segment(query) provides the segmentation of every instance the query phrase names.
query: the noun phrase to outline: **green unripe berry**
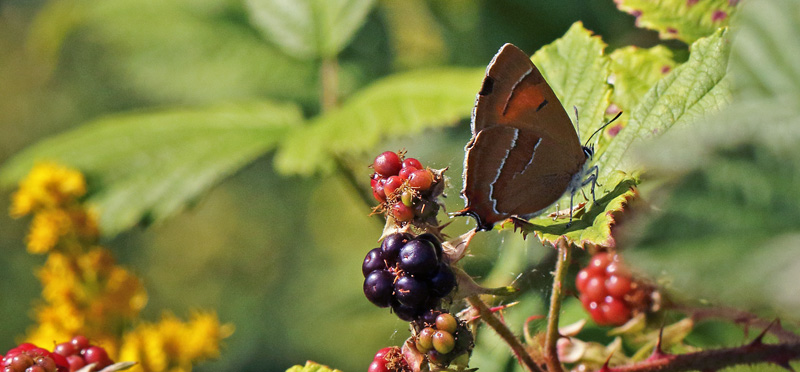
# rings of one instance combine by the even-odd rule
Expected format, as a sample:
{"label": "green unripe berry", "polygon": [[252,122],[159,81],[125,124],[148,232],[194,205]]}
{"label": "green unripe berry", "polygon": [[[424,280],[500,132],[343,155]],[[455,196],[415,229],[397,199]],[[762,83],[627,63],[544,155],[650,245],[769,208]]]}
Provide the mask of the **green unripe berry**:
{"label": "green unripe berry", "polygon": [[402,203],[408,207],[412,207],[413,205],[413,193],[409,191],[404,191],[401,195],[401,199]]}
{"label": "green unripe berry", "polygon": [[451,314],[447,313],[443,313],[438,315],[435,321],[436,327],[439,330],[445,331],[451,334],[456,332],[457,326],[457,322],[455,318]]}
{"label": "green unripe berry", "polygon": [[446,331],[438,330],[433,335],[433,346],[435,350],[441,354],[446,354],[450,352],[454,349],[455,345],[455,340],[452,334]]}
{"label": "green unripe berry", "polygon": [[427,327],[421,330],[418,336],[416,344],[417,348],[421,353],[425,353],[430,350],[434,348],[433,343],[433,336],[435,332],[434,328]]}

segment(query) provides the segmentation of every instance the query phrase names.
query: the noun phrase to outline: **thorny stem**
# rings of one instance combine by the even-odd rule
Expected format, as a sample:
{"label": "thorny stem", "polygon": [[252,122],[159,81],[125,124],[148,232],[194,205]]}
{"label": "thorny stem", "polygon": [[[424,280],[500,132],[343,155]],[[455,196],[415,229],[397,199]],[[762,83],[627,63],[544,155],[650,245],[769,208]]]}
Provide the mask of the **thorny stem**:
{"label": "thorny stem", "polygon": [[562,300],[564,282],[571,257],[571,246],[563,239],[559,239],[556,243],[558,251],[558,256],[555,269],[551,296],[548,317],[545,339],[544,355],[546,363],[548,367],[548,372],[562,372],[563,369],[557,354],[557,342],[560,336],[558,326]]}
{"label": "thorny stem", "polygon": [[793,342],[777,344],[764,344],[760,342],[755,342],[739,347],[700,351],[692,353],[673,355],[664,355],[657,358],[652,358],[638,363],[605,369],[605,372],[666,372],[701,371],[716,371],[728,367],[736,365],[770,362],[790,370],[789,361],[800,358],[800,342]]}
{"label": "thorny stem", "polygon": [[338,102],[338,62],[336,57],[327,57],[322,60],[320,69],[321,79],[321,106],[323,112],[329,111],[337,106]]}
{"label": "thorny stem", "polygon": [[482,320],[490,327],[508,344],[519,361],[531,372],[543,372],[541,368],[536,364],[520,342],[520,341],[506,325],[494,315],[485,303],[476,295],[467,297],[467,300],[473,308],[477,310]]}
{"label": "thorny stem", "polygon": [[780,323],[774,324],[771,321],[760,318],[754,314],[738,309],[723,307],[718,307],[700,308],[685,306],[675,306],[674,309],[691,317],[694,322],[699,322],[706,319],[710,319],[714,318],[730,320],[735,323],[744,325],[745,329],[753,326],[764,329],[768,329],[768,332],[776,336],[780,342],[800,342],[800,336],[790,331],[783,328]]}

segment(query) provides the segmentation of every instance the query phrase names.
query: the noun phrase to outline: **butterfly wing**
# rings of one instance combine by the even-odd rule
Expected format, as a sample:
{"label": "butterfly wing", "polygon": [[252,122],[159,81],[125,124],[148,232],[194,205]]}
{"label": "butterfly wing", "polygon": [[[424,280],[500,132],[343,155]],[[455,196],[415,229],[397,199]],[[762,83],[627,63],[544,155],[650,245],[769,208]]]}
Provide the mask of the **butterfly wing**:
{"label": "butterfly wing", "polygon": [[529,217],[537,214],[558,200],[569,187],[573,177],[580,172],[586,159],[574,128],[565,110],[539,71],[523,51],[511,44],[506,44],[499,51],[487,69],[487,74],[477,98],[472,117],[472,138],[466,147],[463,196],[468,206],[459,213],[473,215],[478,221],[478,229],[487,229],[497,222],[512,216]]}

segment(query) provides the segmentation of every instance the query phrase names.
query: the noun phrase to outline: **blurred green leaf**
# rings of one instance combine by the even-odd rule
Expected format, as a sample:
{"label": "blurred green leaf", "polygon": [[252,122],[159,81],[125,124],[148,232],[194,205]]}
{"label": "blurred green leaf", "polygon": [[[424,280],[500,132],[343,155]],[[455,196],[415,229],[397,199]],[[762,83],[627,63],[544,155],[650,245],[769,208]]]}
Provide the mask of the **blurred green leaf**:
{"label": "blurred green leaf", "polygon": [[285,371],[288,372],[342,372],[337,369],[331,369],[330,367],[316,363],[308,360],[304,366],[297,365],[290,368]]}
{"label": "blurred green leaf", "polygon": [[76,73],[79,83],[91,82],[115,89],[129,101],[131,92],[139,99],[158,102],[197,103],[217,102],[222,99],[237,99],[268,96],[316,103],[317,70],[313,63],[293,59],[261,40],[245,22],[237,23],[223,15],[244,11],[233,5],[218,4],[222,9],[202,13],[194,6],[185,2],[152,0],[118,0],[107,2],[80,0],[49,1],[37,14],[28,41],[32,51],[55,66],[60,56],[67,69],[61,73],[76,71],[92,71],[84,74]]}
{"label": "blurred green leaf", "polygon": [[615,0],[618,8],[635,16],[637,20],[637,26],[658,31],[661,38],[666,39],[677,39],[690,44],[703,37],[711,35],[719,28],[727,26],[732,15],[736,12],[738,0],[652,0]]}
{"label": "blurred green leaf", "polygon": [[354,34],[362,25],[375,0],[247,0],[246,3],[250,12],[251,19],[267,38],[287,53],[301,59],[333,58],[347,45]]}
{"label": "blurred green leaf", "polygon": [[[632,261],[656,275],[664,275],[674,290],[695,297],[796,320],[800,305],[800,292],[796,284],[800,279],[800,202],[797,196],[800,185],[800,154],[796,151],[800,138],[800,86],[788,84],[784,79],[797,79],[796,66],[779,62],[800,49],[800,14],[798,4],[790,0],[767,0],[747,4],[740,14],[741,29],[733,41],[731,75],[736,83],[734,102],[716,115],[706,118],[701,125],[688,126],[672,131],[647,148],[642,157],[650,167],[652,177],[669,181],[674,187],[665,195],[653,193],[652,197],[660,196],[659,212],[643,223],[635,250],[628,254]],[[758,61],[773,61],[764,67],[775,71],[761,72],[749,55],[755,53],[768,53],[759,57]],[[753,39],[755,34],[762,36],[757,44]]]}
{"label": "blurred green leaf", "polygon": [[668,130],[672,127],[689,123],[708,113],[720,110],[730,99],[730,89],[726,76],[729,47],[730,43],[725,30],[721,30],[711,36],[699,40],[691,46],[691,53],[688,61],[674,69],[670,74],[660,80],[650,89],[630,115],[628,123],[609,144],[598,157],[597,164],[600,170],[601,180],[609,173],[619,170],[632,174],[641,169],[641,165],[637,164],[637,160],[630,151],[631,146],[646,139],[651,138]]}
{"label": "blurred green leaf", "polygon": [[654,84],[672,70],[676,65],[671,50],[661,44],[652,48],[644,49],[633,46],[624,47],[616,50],[610,54],[612,77],[614,89],[611,99],[624,113],[637,106],[640,100]]}
{"label": "blurred green leaf", "polygon": [[402,1],[386,0],[380,2],[381,13],[385,20],[388,34],[391,38],[391,43],[395,57],[395,66],[400,70],[412,68],[429,67],[442,64],[448,55],[448,47],[443,36],[443,31],[430,9],[431,4],[424,0],[408,0]]}
{"label": "blurred green leaf", "polygon": [[282,145],[276,159],[277,169],[286,174],[308,174],[321,171],[331,171],[333,167],[332,155],[360,153],[377,145],[382,139],[392,136],[408,136],[427,129],[454,125],[461,119],[468,116],[484,73],[484,69],[446,68],[448,69],[422,70],[399,74],[379,80],[356,94],[341,107],[313,119],[309,125],[294,132]]}
{"label": "blurred green leaf", "polygon": [[293,105],[262,102],[244,105],[223,105],[200,109],[180,109],[123,115],[98,119],[74,130],[42,141],[16,155],[0,169],[0,184],[7,187],[22,178],[37,161],[57,161],[77,168],[86,173],[94,191],[88,201],[98,206],[103,235],[112,236],[142,221],[150,222],[159,221],[177,212],[190,201],[224,178],[269,150],[285,137],[288,130],[302,121],[301,112]]}

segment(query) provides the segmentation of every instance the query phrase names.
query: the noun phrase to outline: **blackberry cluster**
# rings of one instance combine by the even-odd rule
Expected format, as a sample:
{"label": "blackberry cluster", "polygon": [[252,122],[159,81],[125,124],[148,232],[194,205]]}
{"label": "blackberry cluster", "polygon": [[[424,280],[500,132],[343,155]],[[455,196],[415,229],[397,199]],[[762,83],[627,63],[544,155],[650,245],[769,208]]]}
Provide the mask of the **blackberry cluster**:
{"label": "blackberry cluster", "polygon": [[70,341],[55,345],[54,353],[64,357],[68,364],[69,368],[69,372],[74,372],[91,363],[95,363],[94,370],[98,371],[114,363],[109,357],[105,349],[95,345],[91,345],[88,339],[85,336],[79,335],[72,338]]}
{"label": "blackberry cluster", "polygon": [[377,208],[393,216],[394,220],[402,223],[414,220],[421,222],[434,222],[439,206],[435,199],[441,192],[441,175],[425,167],[416,158],[404,158],[404,153],[387,151],[376,157],[372,165],[374,172],[371,177],[371,185],[375,199],[382,204]]}
{"label": "blackberry cluster", "polygon": [[427,312],[411,324],[414,331],[414,342],[416,350],[425,355],[430,362],[440,366],[446,366],[456,358],[470,352],[473,347],[473,337],[465,321],[459,321],[452,315],[443,311],[432,310]]}
{"label": "blackberry cluster", "polygon": [[603,252],[595,254],[590,260],[589,264],[577,273],[576,284],[583,306],[598,325],[608,325],[619,326],[630,320],[634,314],[645,311],[650,307],[649,300],[652,289],[642,282],[636,281],[624,265],[618,255]]}
{"label": "blackberry cluster", "polygon": [[456,285],[456,278],[443,253],[441,245],[437,238],[428,233],[414,237],[405,233],[396,233],[386,237],[380,247],[373,249],[367,253],[362,266],[362,272],[365,278],[363,289],[366,296],[372,303],[380,307],[391,307],[396,315],[402,320],[411,321],[427,311],[437,307],[441,299],[449,294]]}
{"label": "blackberry cluster", "polygon": [[45,349],[29,343],[23,343],[15,348],[11,349],[2,358],[2,362],[3,372],[68,372],[67,362],[63,356],[55,354]]}

